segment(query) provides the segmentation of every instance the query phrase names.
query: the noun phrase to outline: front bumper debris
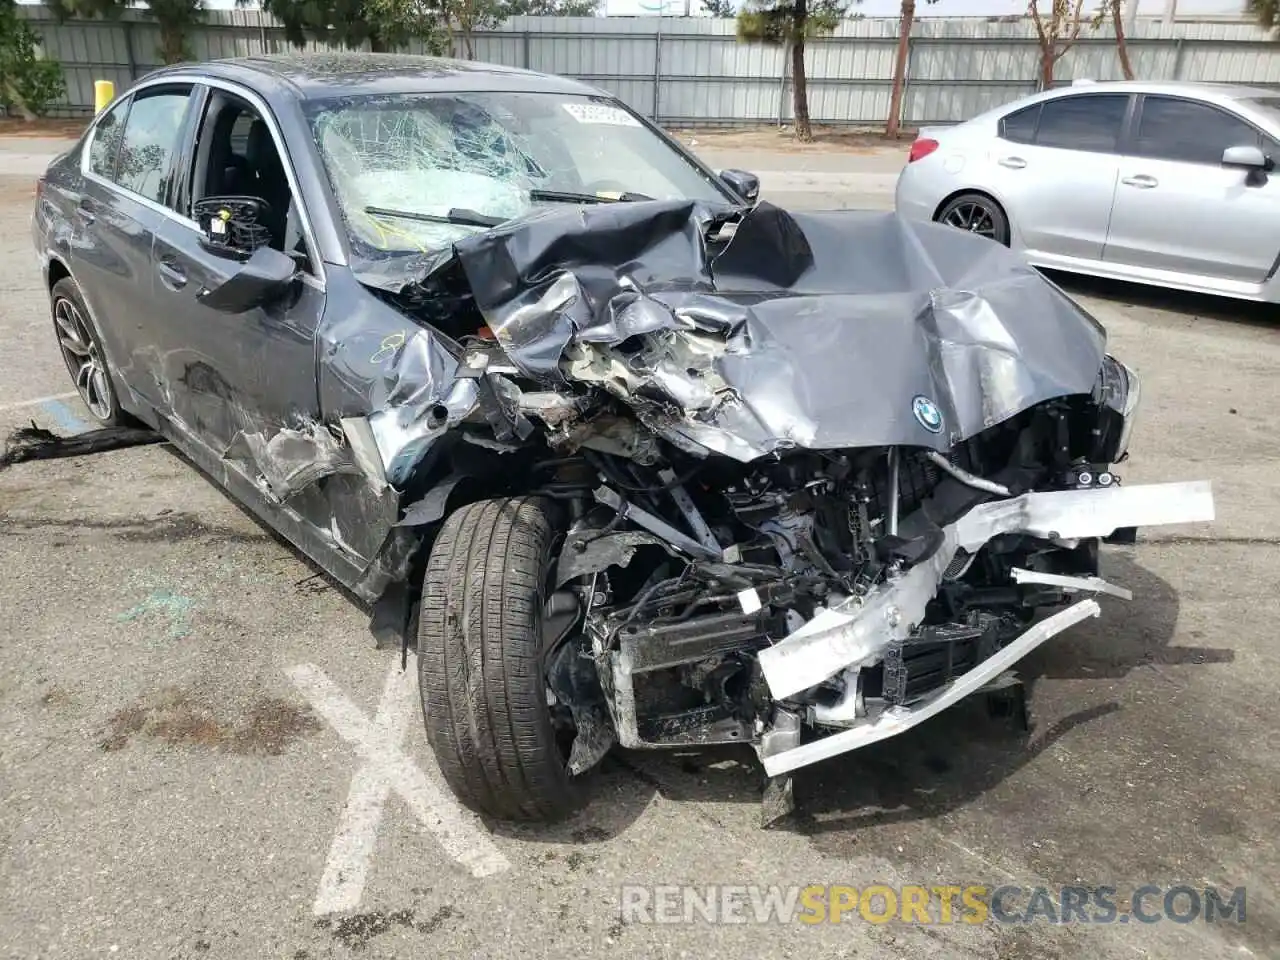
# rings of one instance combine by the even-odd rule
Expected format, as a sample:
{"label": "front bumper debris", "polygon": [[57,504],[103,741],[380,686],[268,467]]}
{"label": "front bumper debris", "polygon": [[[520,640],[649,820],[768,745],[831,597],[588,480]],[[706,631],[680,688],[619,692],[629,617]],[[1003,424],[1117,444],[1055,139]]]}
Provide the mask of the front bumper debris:
{"label": "front bumper debris", "polygon": [[[961,550],[971,555],[999,534],[1027,534],[1068,547],[1081,539],[1108,537],[1120,529],[1178,523],[1211,521],[1215,515],[1211,484],[1205,481],[1035,493],[980,505],[943,530],[944,539],[933,556],[860,598],[845,598],[824,610],[775,645],[759,652],[759,661],[774,700],[784,701],[842,672],[878,663],[890,643],[907,639],[924,618],[927,605],[937,592],[945,571]],[[987,684],[1036,646],[1080,620],[1099,613],[1097,602],[1089,598],[1035,625],[994,656],[914,705],[891,707],[878,716],[857,717],[849,729],[795,749],[762,757],[769,775],[776,775],[899,733]],[[1013,572],[1014,581],[1059,586],[1067,592],[1105,593],[1128,598],[1128,591],[1095,577],[1068,577],[1018,569]],[[921,519],[913,516],[904,521],[904,530]]]}
{"label": "front bumper debris", "polygon": [[1094,599],[1085,599],[1037,623],[992,657],[947,685],[909,706],[893,706],[867,718],[857,726],[782,752],[763,756],[762,761],[768,775],[773,778],[799,768],[902,733],[988,685],[1018,661],[1053,636],[1086,619],[1100,615],[1100,607]]}

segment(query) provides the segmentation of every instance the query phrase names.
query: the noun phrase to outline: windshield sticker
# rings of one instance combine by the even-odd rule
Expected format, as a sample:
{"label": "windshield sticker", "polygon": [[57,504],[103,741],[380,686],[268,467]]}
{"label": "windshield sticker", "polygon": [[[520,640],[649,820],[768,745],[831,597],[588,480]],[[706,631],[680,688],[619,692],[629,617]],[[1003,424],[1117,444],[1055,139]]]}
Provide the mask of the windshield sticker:
{"label": "windshield sticker", "polygon": [[636,127],[640,126],[639,121],[624,110],[606,105],[577,103],[562,103],[562,108],[580,123],[589,124],[599,124]]}

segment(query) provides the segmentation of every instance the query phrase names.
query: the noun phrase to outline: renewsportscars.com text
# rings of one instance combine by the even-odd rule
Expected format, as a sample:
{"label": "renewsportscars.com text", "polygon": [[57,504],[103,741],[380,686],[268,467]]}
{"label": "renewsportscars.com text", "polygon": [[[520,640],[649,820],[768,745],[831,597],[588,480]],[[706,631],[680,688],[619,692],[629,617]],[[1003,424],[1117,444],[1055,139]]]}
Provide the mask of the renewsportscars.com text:
{"label": "renewsportscars.com text", "polygon": [[663,885],[623,885],[620,890],[620,912],[623,923],[662,924],[722,923],[796,923],[812,925],[849,922],[929,924],[1128,923],[1244,923],[1246,919],[1246,889],[1146,884],[1126,887],[1069,885],[1059,887],[1004,885],[872,885],[861,887],[834,884],[799,886],[721,885],[695,886]]}

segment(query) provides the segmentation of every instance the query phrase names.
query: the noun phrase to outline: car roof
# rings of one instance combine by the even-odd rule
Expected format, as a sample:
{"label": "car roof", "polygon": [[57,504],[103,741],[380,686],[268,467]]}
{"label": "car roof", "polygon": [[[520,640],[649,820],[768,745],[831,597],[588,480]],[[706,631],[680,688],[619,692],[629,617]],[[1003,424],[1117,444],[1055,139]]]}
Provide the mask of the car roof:
{"label": "car roof", "polygon": [[342,52],[299,52],[226,59],[172,66],[147,75],[148,80],[164,77],[202,75],[240,83],[265,93],[289,96],[302,100],[330,98],[354,93],[373,95],[459,91],[505,91],[607,96],[603,91],[575,80],[501,65],[416,55],[346,51]]}
{"label": "car roof", "polygon": [[1051,96],[1095,91],[1104,92],[1147,93],[1189,96],[1209,100],[1233,100],[1280,96],[1280,90],[1226,83],[1183,81],[1159,81],[1133,80],[1129,81],[1117,81],[1079,82],[1068,87],[1058,87],[1049,92]]}
{"label": "car roof", "polygon": [[1000,110],[1017,108],[1035,103],[1067,96],[1095,93],[1158,94],[1189,97],[1210,102],[1222,103],[1259,98],[1280,98],[1280,91],[1261,87],[1222,83],[1182,81],[1156,81],[1134,80],[1130,81],[1079,81],[1069,86],[1061,86],[1006,104]]}

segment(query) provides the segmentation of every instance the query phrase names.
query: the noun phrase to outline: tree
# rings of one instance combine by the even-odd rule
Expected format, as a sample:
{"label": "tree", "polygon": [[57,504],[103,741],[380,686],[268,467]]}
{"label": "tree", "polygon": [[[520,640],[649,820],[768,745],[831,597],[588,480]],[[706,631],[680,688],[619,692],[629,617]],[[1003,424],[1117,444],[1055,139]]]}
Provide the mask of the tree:
{"label": "tree", "polygon": [[1028,15],[1035,26],[1040,54],[1040,80],[1042,89],[1050,89],[1054,83],[1054,70],[1058,62],[1078,40],[1082,25],[1082,11],[1084,0],[1049,0],[1050,10],[1045,14],[1040,13],[1039,0],[1029,0]]}
{"label": "tree", "polygon": [[28,121],[45,112],[51,104],[66,92],[61,66],[55,61],[44,59],[37,53],[41,38],[26,21],[18,18],[14,0],[0,0],[0,105],[6,112],[15,109]]}
{"label": "tree", "polygon": [[[367,42],[371,50],[378,52],[396,49],[414,38],[423,39],[430,50],[440,34],[438,18],[409,20],[407,4],[393,16],[372,0],[262,0],[262,9],[280,21],[288,42],[296,46],[303,46],[309,38],[324,43],[351,48],[361,47]],[[244,5],[250,0],[237,0]]]}
{"label": "tree", "polygon": [[[914,24],[916,5],[915,0],[902,0],[901,6],[899,34],[893,75],[889,116],[886,123],[885,136],[891,138],[896,138],[899,133],[902,109],[902,99],[909,53],[910,35]],[[926,0],[927,3],[935,3],[939,0]]]}
{"label": "tree", "polygon": [[1246,0],[1245,12],[1256,20],[1262,28],[1269,30],[1275,30],[1280,24],[1280,0]]}
{"label": "tree", "polygon": [[281,22],[290,43],[301,47],[308,38],[353,48],[368,44],[373,51],[385,51],[402,47],[412,40],[421,41],[429,53],[440,54],[453,51],[455,30],[461,35],[465,54],[474,58],[474,34],[478,30],[495,26],[513,15],[593,16],[597,10],[600,0],[263,0],[263,9]]}
{"label": "tree", "polygon": [[601,0],[508,0],[504,5],[506,9],[505,17],[521,15],[544,16],[583,17],[597,15]]}
{"label": "tree", "polygon": [[422,37],[429,33],[443,32],[443,47],[453,53],[454,27],[462,37],[462,49],[468,60],[475,60],[475,31],[496,26],[509,16],[507,4],[500,0],[367,0],[380,17],[396,25],[409,35]]}
{"label": "tree", "polygon": [[[157,52],[162,62],[168,64],[191,58],[191,52],[186,42],[188,30],[199,22],[203,15],[203,0],[151,0],[139,10],[144,16],[157,22],[162,40]],[[116,19],[133,6],[130,0],[47,0],[46,4],[58,20],[70,17]]]}
{"label": "tree", "polygon": [[707,14],[712,17],[725,19],[735,17],[737,13],[733,0],[700,0],[702,10]]}
{"label": "tree", "polygon": [[[1123,0],[1103,0],[1093,21],[1092,25],[1095,30],[1099,28],[1106,19],[1110,18],[1114,32],[1118,56],[1123,77],[1127,80],[1134,80],[1134,74],[1127,50],[1127,42],[1122,13]],[[1138,0],[1129,0],[1130,3]]]}
{"label": "tree", "polygon": [[790,48],[793,83],[793,106],[796,138],[804,143],[813,140],[809,114],[804,56],[806,41],[832,32],[838,24],[849,0],[747,0],[748,6],[737,15],[737,36],[740,41],[780,45]]}
{"label": "tree", "polygon": [[[474,35],[477,30],[490,29],[515,16],[595,16],[600,0],[430,0],[448,33],[450,51],[453,47],[453,31],[455,26],[462,39],[465,54],[468,59],[474,59]],[[388,4],[393,7],[414,0],[371,0],[371,2]]]}

